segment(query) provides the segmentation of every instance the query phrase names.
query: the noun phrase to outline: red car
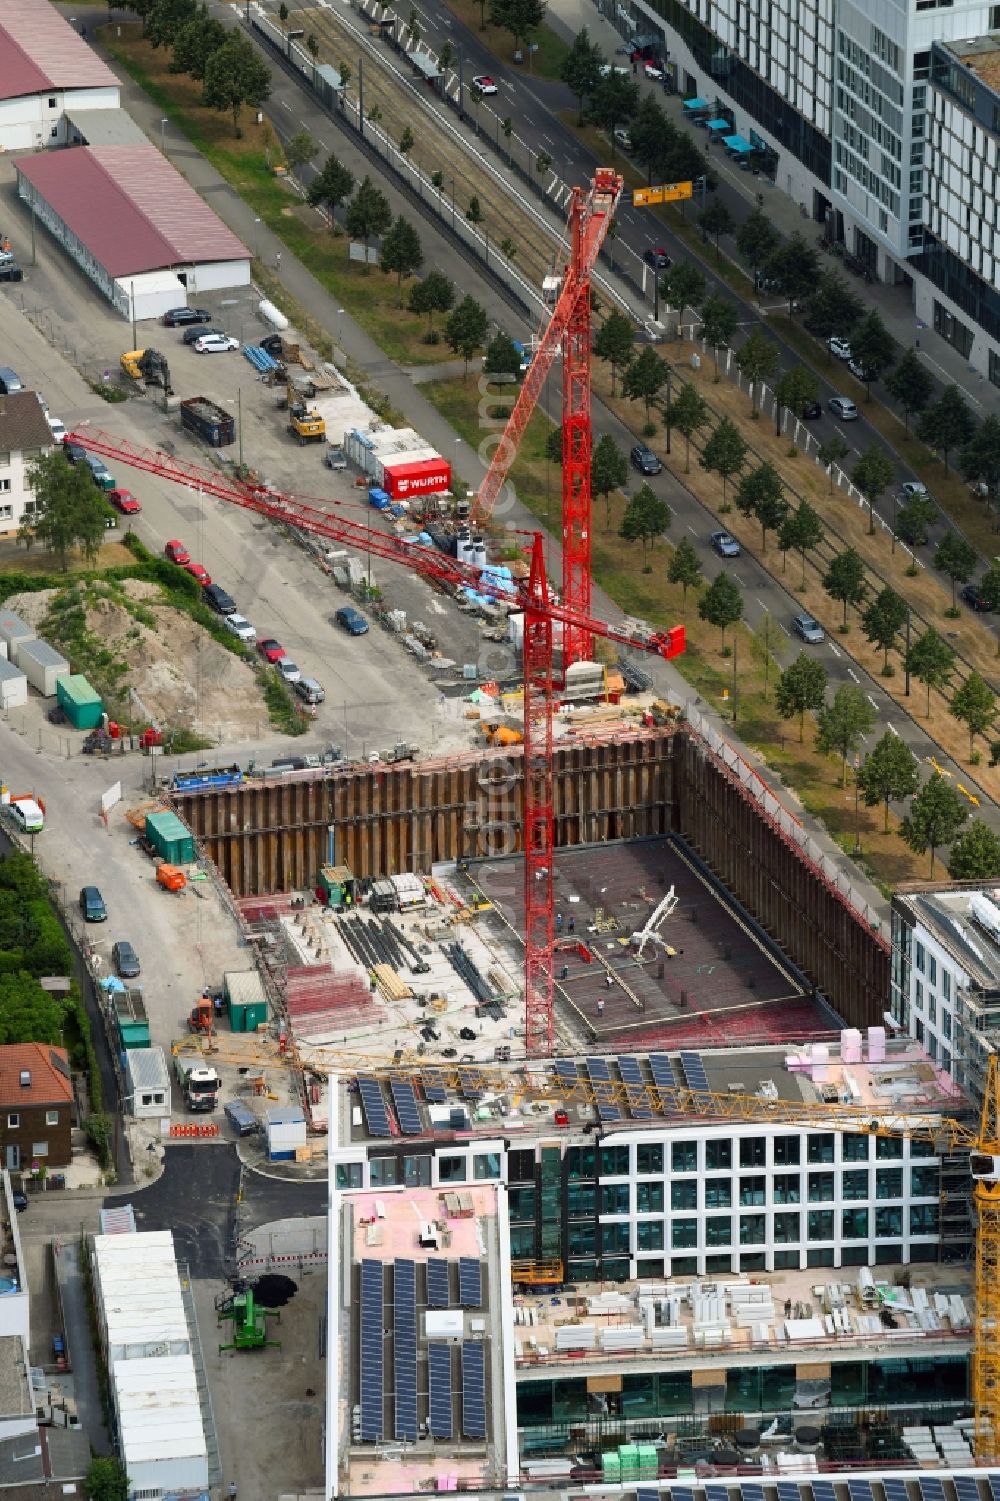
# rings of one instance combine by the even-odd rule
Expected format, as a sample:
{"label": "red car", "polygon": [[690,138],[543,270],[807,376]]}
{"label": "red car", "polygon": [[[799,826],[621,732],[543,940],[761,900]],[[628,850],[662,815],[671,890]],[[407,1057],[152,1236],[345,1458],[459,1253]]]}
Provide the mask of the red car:
{"label": "red car", "polygon": [[141,505],[138,499],[128,489],[116,488],[109,492],[108,498],[113,506],[120,512],[124,514],[135,514],[141,512]]}
{"label": "red car", "polygon": [[211,576],[201,564],[194,562],[189,562],[183,566],[188,573],[204,588],[210,585],[212,581]]}
{"label": "red car", "polygon": [[164,549],[165,556],[171,561],[184,567],[191,562],[190,554],[181,540],[174,539],[167,542]]}
{"label": "red car", "polygon": [[286,656],[285,650],[278,641],[272,638],[267,638],[257,642],[257,649],[269,664],[273,665]]}

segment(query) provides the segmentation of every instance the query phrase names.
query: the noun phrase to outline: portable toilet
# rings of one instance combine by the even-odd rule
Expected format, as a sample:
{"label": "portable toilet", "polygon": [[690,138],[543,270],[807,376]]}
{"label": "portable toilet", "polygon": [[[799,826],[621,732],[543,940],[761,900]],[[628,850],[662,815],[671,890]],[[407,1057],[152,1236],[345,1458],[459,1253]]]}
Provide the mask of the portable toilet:
{"label": "portable toilet", "polygon": [[223,989],[233,1032],[252,1032],[268,1021],[268,1002],[259,973],[255,970],[225,972],[223,978]]}
{"label": "portable toilet", "polygon": [[193,862],[196,858],[194,837],[177,815],[172,811],[164,810],[147,815],[145,819],[145,836],[156,853],[165,861],[174,865],[181,865]]}
{"label": "portable toilet", "polygon": [[83,675],[71,674],[58,678],[56,688],[57,701],[71,724],[78,729],[85,730],[98,727],[101,723],[103,711],[101,699]]}

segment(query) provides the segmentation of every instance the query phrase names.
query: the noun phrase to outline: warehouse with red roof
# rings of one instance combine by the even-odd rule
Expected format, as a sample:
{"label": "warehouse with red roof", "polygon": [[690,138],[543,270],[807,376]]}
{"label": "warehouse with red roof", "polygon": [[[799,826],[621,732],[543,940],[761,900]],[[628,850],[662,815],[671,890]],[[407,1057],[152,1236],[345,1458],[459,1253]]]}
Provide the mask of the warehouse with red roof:
{"label": "warehouse with red roof", "polygon": [[92,51],[50,0],[2,0],[0,7],[0,149],[6,151],[35,150],[64,144],[67,139],[66,110],[73,109],[89,111],[120,108],[120,83],[109,67]]}

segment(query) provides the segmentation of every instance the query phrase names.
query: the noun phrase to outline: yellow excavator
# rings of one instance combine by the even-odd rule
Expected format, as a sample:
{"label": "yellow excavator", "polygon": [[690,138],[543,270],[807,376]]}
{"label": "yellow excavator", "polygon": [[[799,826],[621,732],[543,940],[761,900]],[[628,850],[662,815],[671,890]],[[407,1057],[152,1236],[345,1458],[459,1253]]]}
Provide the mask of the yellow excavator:
{"label": "yellow excavator", "polygon": [[300,446],[313,442],[324,442],[326,437],[326,427],[325,420],[315,408],[310,408],[302,401],[289,401],[288,411],[289,415],[288,428],[290,434],[298,439]]}

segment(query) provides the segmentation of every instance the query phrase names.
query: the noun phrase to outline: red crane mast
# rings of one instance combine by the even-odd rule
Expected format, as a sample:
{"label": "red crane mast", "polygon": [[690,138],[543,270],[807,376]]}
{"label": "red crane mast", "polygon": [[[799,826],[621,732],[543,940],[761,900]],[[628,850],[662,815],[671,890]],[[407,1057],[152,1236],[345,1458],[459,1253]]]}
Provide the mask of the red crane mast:
{"label": "red crane mast", "polygon": [[[563,602],[587,617],[591,612],[592,585],[591,408],[591,275],[623,191],[623,178],[611,168],[597,168],[590,191],[575,186],[569,216],[570,256],[556,305],[524,381],[474,505],[473,519],[484,520],[491,515],[558,350],[562,352],[562,518]],[[593,657],[593,632],[572,626],[563,630],[562,668]]]}
{"label": "red crane mast", "polygon": [[686,645],[683,625],[637,643],[627,630],[595,619],[569,603],[554,601],[549,594],[541,533],[533,533],[529,579],[504,584],[432,548],[409,544],[391,535],[266,488],[236,487],[218,474],[152,449],[139,447],[101,431],[84,429],[70,433],[68,440],[93,453],[183,485],[286,525],[291,525],[396,563],[446,587],[471,586],[507,601],[524,613],[523,678],[524,682],[525,1023],[527,1056],[551,1054],[554,1034],[553,901],[554,824],[552,755],[553,685],[553,626],[557,621],[564,630],[634,645],[670,660],[682,653]]}

